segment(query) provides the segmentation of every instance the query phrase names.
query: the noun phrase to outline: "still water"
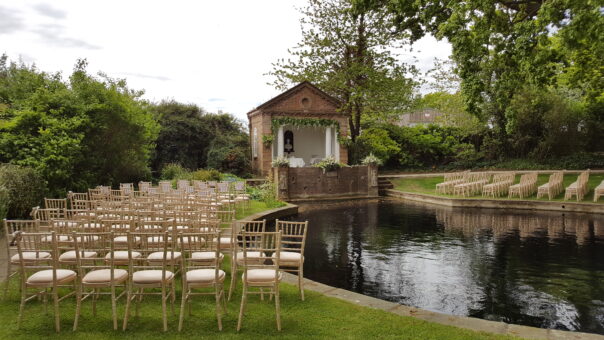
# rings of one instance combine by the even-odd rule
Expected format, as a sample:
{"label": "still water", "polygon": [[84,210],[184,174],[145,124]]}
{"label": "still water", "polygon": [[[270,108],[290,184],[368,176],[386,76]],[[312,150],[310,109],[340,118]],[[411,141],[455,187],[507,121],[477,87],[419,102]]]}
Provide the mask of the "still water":
{"label": "still water", "polygon": [[433,311],[546,328],[552,328],[604,334],[604,214],[569,214],[512,210],[468,209],[455,209],[431,205],[413,204],[395,200],[383,199],[379,200],[300,204],[299,215],[292,220],[309,220],[309,225],[304,270],[305,277],[323,283],[383,299]]}

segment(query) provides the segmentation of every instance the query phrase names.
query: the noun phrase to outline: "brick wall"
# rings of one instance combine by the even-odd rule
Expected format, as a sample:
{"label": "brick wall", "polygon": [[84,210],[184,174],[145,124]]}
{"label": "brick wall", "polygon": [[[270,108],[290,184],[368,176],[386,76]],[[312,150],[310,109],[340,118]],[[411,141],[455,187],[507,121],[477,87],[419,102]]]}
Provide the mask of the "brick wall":
{"label": "brick wall", "polygon": [[277,182],[279,199],[291,200],[313,198],[331,198],[357,196],[362,197],[375,197],[378,195],[377,190],[377,169],[364,166],[354,166],[341,168],[335,171],[323,173],[322,169],[313,167],[297,168],[275,168],[275,178]]}

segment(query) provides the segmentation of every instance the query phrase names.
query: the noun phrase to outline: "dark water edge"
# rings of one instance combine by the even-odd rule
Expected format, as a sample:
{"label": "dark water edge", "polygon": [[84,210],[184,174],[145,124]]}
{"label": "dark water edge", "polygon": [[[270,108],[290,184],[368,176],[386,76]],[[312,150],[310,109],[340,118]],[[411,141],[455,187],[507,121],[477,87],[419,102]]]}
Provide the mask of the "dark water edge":
{"label": "dark water edge", "polygon": [[442,313],[461,315],[530,326],[604,334],[604,214],[571,214],[495,209],[461,209],[381,199],[340,202],[313,202],[301,204],[298,215],[291,220],[310,220],[305,255],[304,275],[308,278],[326,284],[386,300]]}

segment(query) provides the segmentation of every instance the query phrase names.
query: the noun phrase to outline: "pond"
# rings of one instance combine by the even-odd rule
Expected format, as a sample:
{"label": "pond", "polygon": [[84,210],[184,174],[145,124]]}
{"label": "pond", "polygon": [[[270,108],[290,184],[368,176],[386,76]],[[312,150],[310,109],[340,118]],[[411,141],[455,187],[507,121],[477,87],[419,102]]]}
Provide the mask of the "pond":
{"label": "pond", "polygon": [[306,246],[305,277],[322,283],[379,298],[432,311],[545,328],[551,328],[604,334],[604,214],[570,214],[513,210],[461,209],[408,203],[396,200],[381,199],[340,202],[317,202],[301,204],[298,215],[292,220],[308,220],[310,224]]}

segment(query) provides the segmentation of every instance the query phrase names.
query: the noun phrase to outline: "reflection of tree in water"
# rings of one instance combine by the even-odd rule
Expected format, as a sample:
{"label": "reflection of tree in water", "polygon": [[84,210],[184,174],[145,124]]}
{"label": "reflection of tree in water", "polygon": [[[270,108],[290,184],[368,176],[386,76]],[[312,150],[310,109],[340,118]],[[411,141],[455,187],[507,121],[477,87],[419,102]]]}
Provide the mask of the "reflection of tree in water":
{"label": "reflection of tree in water", "polygon": [[309,278],[332,285],[374,296],[439,311],[545,327],[578,329],[604,333],[604,320],[597,320],[604,307],[599,305],[597,300],[604,300],[602,288],[604,265],[604,216],[591,215],[472,209],[454,209],[436,206],[410,204],[387,200],[379,205],[375,200],[368,203],[364,201],[302,205],[299,218],[308,219],[310,223],[306,253],[305,272]]}

